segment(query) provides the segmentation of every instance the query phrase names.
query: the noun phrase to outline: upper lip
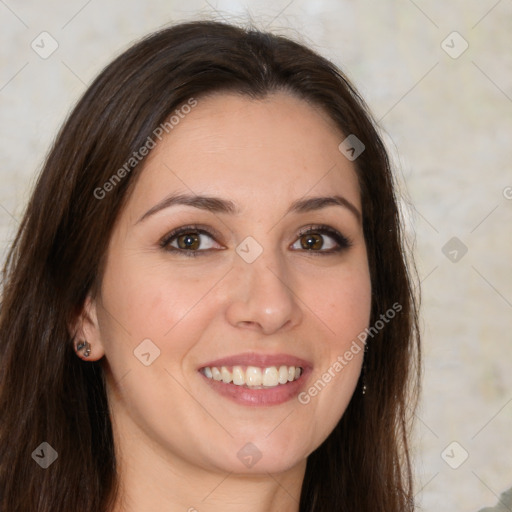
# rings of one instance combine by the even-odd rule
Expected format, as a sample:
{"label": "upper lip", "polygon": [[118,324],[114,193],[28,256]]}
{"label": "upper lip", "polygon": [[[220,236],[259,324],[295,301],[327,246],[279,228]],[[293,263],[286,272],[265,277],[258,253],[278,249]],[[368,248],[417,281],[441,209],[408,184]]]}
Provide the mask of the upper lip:
{"label": "upper lip", "polygon": [[243,353],[214,360],[204,364],[199,368],[212,367],[233,366],[237,365],[242,366],[270,367],[273,366],[291,366],[300,367],[304,369],[310,367],[311,363],[301,358],[288,354],[269,354]]}

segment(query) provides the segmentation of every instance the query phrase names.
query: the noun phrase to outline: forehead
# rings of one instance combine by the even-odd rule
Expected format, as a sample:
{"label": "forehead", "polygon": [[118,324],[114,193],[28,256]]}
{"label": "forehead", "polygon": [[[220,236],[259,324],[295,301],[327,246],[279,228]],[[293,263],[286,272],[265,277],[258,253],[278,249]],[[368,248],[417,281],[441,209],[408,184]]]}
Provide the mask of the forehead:
{"label": "forehead", "polygon": [[358,180],[353,164],[343,156],[338,147],[344,136],[325,112],[294,96],[279,91],[262,99],[253,99],[242,95],[221,93],[197,100],[197,105],[179,120],[148,156],[132,197],[138,207],[146,206],[172,192],[218,195],[231,198],[242,207],[264,203],[268,206],[290,201],[309,195],[341,193],[360,208]]}

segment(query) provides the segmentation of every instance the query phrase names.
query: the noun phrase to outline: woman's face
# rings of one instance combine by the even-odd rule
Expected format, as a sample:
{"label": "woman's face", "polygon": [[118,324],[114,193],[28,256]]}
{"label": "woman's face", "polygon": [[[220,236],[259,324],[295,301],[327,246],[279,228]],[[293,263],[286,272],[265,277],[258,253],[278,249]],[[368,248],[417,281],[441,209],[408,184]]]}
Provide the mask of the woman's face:
{"label": "woman's face", "polygon": [[116,436],[121,445],[140,443],[163,459],[217,471],[243,473],[276,473],[304,464],[306,457],[325,440],[345,412],[360,374],[363,350],[352,350],[352,360],[343,357],[369,323],[371,288],[361,217],[360,193],[354,166],[337,148],[344,138],[327,116],[300,99],[278,92],[260,101],[233,94],[219,94],[202,99],[154,148],[112,233],[100,293],[91,303],[83,334],[92,345],[91,360],[105,356],[109,399]]}

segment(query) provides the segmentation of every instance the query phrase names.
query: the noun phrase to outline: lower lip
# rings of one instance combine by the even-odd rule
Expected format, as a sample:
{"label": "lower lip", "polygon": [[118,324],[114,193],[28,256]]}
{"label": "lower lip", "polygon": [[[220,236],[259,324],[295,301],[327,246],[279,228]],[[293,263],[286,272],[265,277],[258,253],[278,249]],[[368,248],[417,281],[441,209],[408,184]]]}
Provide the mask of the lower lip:
{"label": "lower lip", "polygon": [[210,387],[219,394],[226,397],[239,404],[251,406],[263,406],[278,405],[286,402],[294,398],[298,395],[306,380],[309,371],[305,369],[297,380],[289,382],[285,384],[266,389],[251,389],[244,386],[238,386],[231,383],[229,384],[211,379],[200,373]]}

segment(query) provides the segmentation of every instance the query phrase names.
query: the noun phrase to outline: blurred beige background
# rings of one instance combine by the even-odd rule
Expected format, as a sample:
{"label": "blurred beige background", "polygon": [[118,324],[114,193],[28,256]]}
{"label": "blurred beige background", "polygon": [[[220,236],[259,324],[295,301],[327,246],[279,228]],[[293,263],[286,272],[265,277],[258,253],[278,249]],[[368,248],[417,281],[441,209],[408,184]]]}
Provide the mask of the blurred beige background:
{"label": "blurred beige background", "polygon": [[496,504],[498,494],[512,486],[512,176],[512,0],[445,1],[266,0],[262,1],[208,0],[171,1],[55,0],[44,1],[0,0],[0,253],[5,255],[44,155],[71,106],[102,67],[137,38],[168,23],[202,17],[245,22],[252,19],[257,26],[298,38],[341,66],[366,98],[385,135],[406,195],[404,206],[409,234],[414,237],[423,292],[424,391],[414,439],[418,508],[427,512],[477,511],[481,507]]}

